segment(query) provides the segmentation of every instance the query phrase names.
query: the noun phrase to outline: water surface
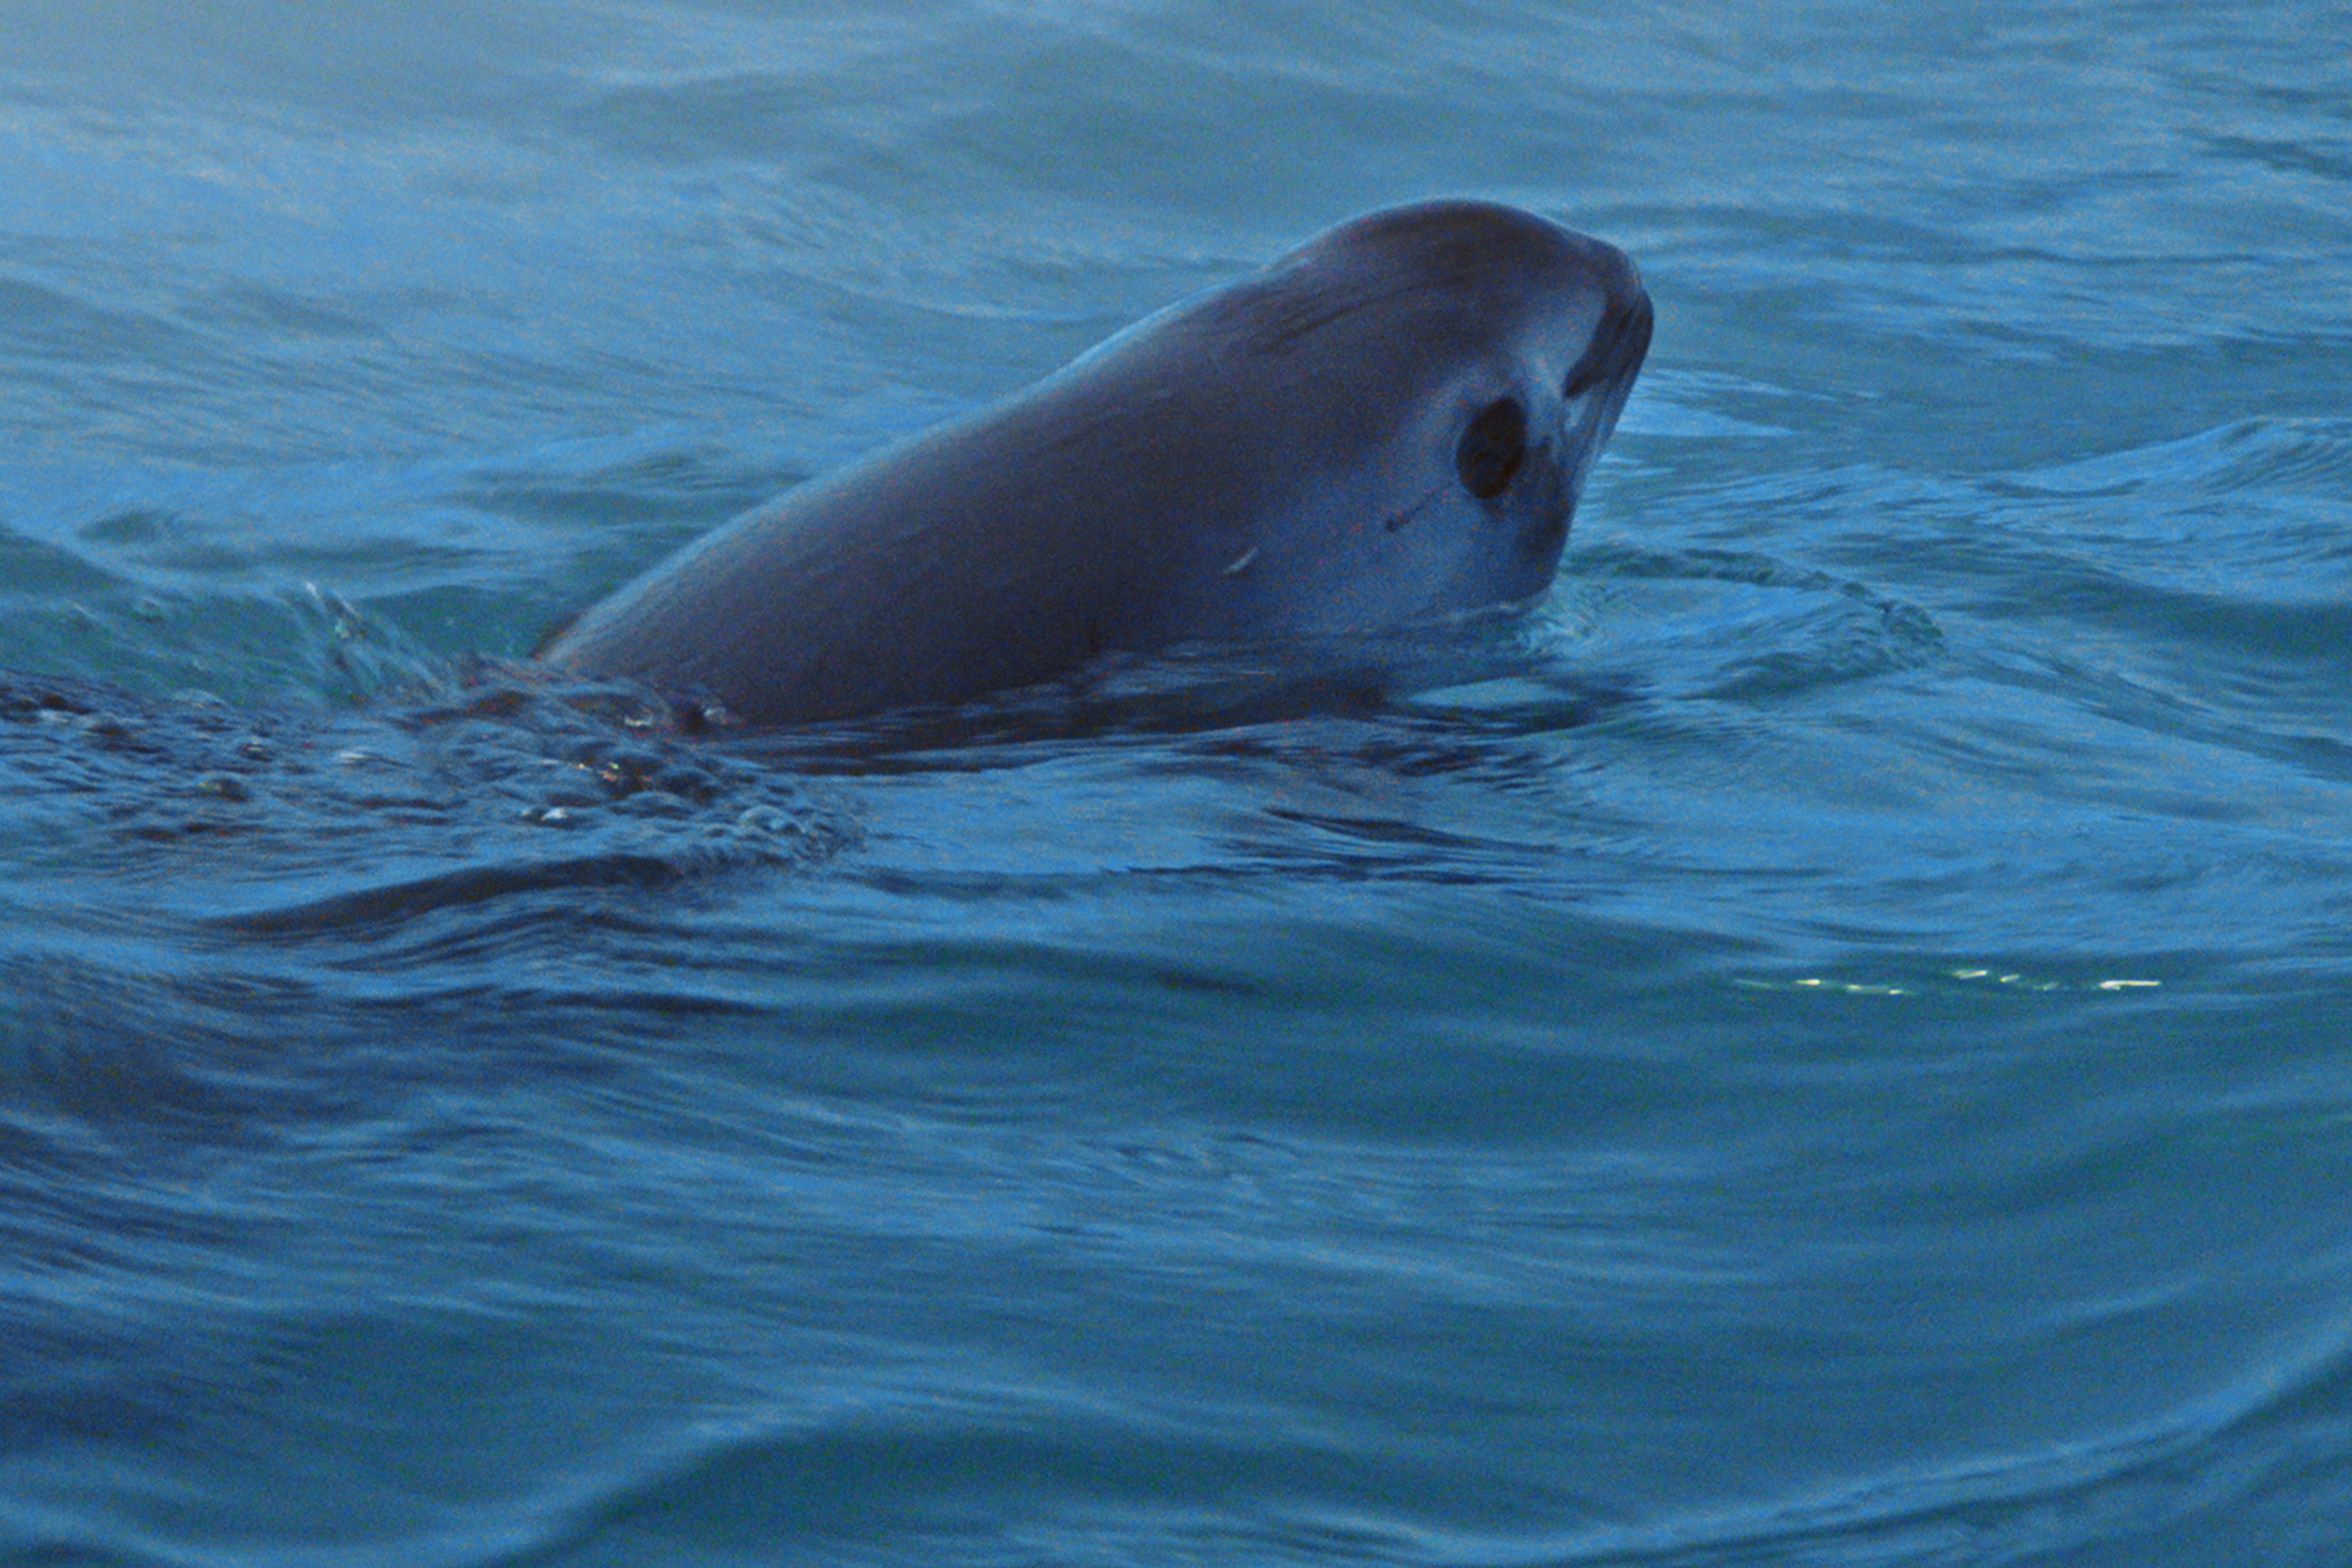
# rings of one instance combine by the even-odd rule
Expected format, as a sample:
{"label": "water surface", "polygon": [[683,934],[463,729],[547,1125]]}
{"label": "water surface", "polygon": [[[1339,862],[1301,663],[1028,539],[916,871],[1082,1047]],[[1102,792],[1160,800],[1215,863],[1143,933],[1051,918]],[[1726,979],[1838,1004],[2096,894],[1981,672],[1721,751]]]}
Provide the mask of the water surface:
{"label": "water surface", "polygon": [[[100,4],[0,16],[0,1562],[103,1564],[2327,1564],[2345,1555],[2352,1470],[2352,90],[2341,7],[2291,4],[1591,6],[1412,4]],[[1015,389],[1130,320],[1368,206],[1445,192],[1513,200],[1631,250],[1660,311],[1649,367],[1587,499],[1556,592],[1523,621],[1431,636],[1393,690],[1287,680],[1240,658],[1127,668],[979,713],[775,737],[694,738],[627,691],[547,687],[491,663],[724,516],[890,438]]]}

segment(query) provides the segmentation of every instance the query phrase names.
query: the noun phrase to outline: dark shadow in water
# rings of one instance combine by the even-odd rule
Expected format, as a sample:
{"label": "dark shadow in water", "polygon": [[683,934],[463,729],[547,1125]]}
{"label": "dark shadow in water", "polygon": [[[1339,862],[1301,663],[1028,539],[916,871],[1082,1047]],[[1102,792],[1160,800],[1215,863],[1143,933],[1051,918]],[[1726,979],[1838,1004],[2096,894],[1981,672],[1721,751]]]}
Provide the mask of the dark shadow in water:
{"label": "dark shadow in water", "polygon": [[1575,727],[1637,699],[1630,684],[1561,669],[1554,656],[1530,644],[1516,615],[1477,616],[1399,634],[1189,646],[1151,655],[1108,655],[1067,678],[957,704],[908,708],[848,722],[760,732],[739,731],[723,740],[726,750],[802,772],[857,774],[955,771],[1023,764],[1038,746],[1082,743],[1203,738],[1316,720],[1354,720],[1425,728],[1431,724],[1474,734],[1528,734]]}

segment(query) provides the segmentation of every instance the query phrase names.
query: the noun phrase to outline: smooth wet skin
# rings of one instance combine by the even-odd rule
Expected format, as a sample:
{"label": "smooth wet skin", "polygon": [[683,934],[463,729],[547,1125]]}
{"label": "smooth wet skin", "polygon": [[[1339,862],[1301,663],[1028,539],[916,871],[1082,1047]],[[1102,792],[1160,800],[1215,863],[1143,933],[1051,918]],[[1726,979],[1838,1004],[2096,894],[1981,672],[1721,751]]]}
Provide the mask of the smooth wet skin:
{"label": "smooth wet skin", "polygon": [[1587,473],[1614,425],[1650,342],[1651,308],[1631,261],[1612,247],[1507,206],[1451,199],[1385,210],[1348,221],[1278,259],[1260,274],[1170,306],[1008,401],[888,448],[731,522],[583,615],[543,652],[553,664],[706,692],[751,723],[806,722],[964,698],[1051,678],[1102,653],[1198,641],[1386,630],[1441,614],[1528,599],[1551,583]]}

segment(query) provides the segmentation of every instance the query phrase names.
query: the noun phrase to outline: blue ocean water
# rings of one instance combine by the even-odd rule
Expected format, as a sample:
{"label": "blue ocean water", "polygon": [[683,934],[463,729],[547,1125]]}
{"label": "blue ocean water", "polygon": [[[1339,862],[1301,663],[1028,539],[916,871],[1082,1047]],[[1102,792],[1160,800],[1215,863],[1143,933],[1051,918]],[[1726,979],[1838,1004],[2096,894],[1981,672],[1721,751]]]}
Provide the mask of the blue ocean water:
{"label": "blue ocean water", "polygon": [[[2352,1556],[2352,11],[2317,3],[1557,5],[1492,0],[1271,8],[1199,0],[415,0],[0,6],[0,1562],[44,1565],[931,1564],[2338,1565]],[[1587,499],[1555,594],[1521,622],[1430,637],[1413,681],[1291,688],[1208,655],[955,718],[709,740],[671,734],[625,691],[549,690],[494,662],[720,518],[894,436],[1011,391],[1135,318],[1369,206],[1446,192],[1517,201],[1632,251],[1659,310],[1649,367]]]}

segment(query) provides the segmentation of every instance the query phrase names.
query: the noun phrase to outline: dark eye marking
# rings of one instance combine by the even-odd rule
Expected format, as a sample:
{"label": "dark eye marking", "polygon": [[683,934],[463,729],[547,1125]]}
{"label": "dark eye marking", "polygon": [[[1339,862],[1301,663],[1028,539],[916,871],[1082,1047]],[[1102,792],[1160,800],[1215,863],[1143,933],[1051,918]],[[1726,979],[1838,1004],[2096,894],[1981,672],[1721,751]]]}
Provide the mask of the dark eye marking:
{"label": "dark eye marking", "polygon": [[1526,416],[1518,399],[1506,396],[1489,404],[1471,421],[1458,445],[1456,456],[1457,472],[1465,488],[1479,500],[1492,500],[1507,490],[1526,455]]}

